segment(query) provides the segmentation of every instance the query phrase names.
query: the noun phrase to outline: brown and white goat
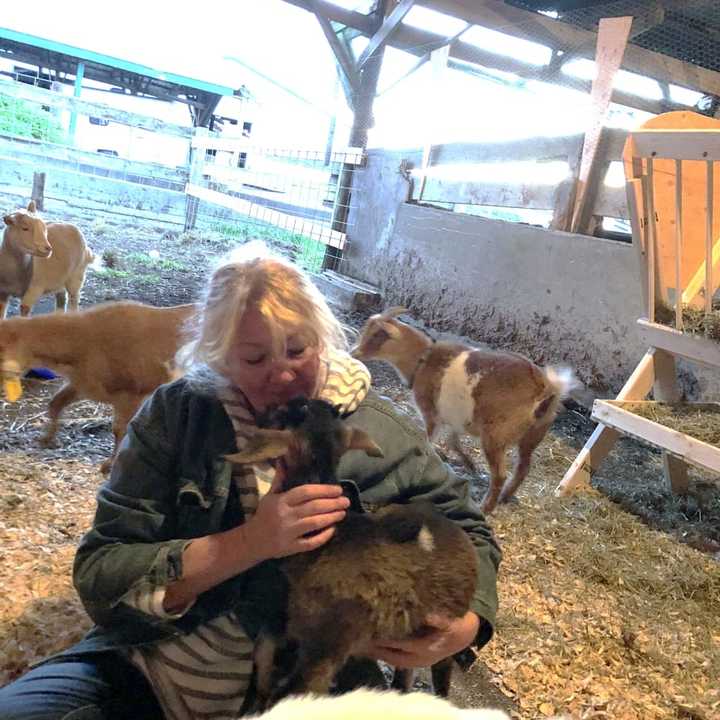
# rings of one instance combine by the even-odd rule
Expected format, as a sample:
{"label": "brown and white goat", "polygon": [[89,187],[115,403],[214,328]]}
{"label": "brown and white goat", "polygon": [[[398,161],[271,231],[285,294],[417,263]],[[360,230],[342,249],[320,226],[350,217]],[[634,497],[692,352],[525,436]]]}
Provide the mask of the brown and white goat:
{"label": "brown and white goat", "polygon": [[[383,360],[392,364],[414,394],[415,402],[423,416],[429,439],[434,440],[440,427],[448,426],[451,432],[449,442],[471,472],[476,472],[475,465],[461,447],[459,436],[468,434],[479,438],[490,469],[490,483],[482,505],[484,512],[491,513],[499,502],[506,502],[512,497],[528,473],[532,454],[553,422],[561,402],[575,383],[572,372],[568,369],[541,368],[520,354],[479,350],[460,343],[435,342],[424,333],[398,320],[396,316],[408,311],[395,307],[369,318],[362,330],[358,344],[352,349],[352,356],[362,360]],[[506,482],[506,451],[517,445],[519,456],[512,480]]]}
{"label": "brown and white goat", "polygon": [[[432,613],[455,619],[467,613],[477,584],[477,560],[469,535],[457,524],[440,513],[430,502],[389,505],[371,514],[349,510],[330,541],[318,549],[284,558],[281,565],[289,584],[285,639],[297,647],[296,662],[283,689],[272,688],[273,662],[279,638],[265,632],[256,649],[257,693],[260,705],[270,698],[271,703],[289,694],[313,693],[326,694],[336,674],[350,658],[363,658],[374,641],[409,638],[428,631],[427,618]],[[337,483],[336,470],[340,458],[347,450],[360,449],[372,456],[382,456],[381,451],[364,431],[344,425],[333,407],[321,400],[299,400],[289,403],[285,429],[259,429],[246,448],[228,458],[236,462],[251,463],[283,456],[288,471],[283,489],[306,483]],[[438,693],[448,695],[452,659],[447,659],[433,666],[433,680]],[[409,689],[412,673],[401,670],[393,685]]]}
{"label": "brown and white goat", "polygon": [[17,317],[0,321],[0,373],[5,380],[16,379],[27,369],[40,366],[49,368],[65,377],[65,383],[52,398],[48,406],[49,422],[41,443],[53,443],[61,413],[68,405],[83,399],[110,404],[114,410],[112,426],[115,442],[113,456],[102,465],[103,472],[107,472],[129,421],[147,395],[160,385],[176,377],[173,371],[174,357],[181,343],[182,326],[195,310],[194,305],[159,308],[128,301],[103,304],[76,312],[47,314],[23,318]]}
{"label": "brown and white goat", "polygon": [[19,210],[4,216],[5,227],[0,248],[0,320],[5,318],[9,297],[21,297],[21,315],[29,315],[33,306],[43,294],[55,293],[56,309],[64,311],[68,297],[70,310],[77,310],[87,267],[94,260],[94,255],[87,246],[82,232],[74,225],[67,223],[45,223],[36,212],[35,202],[31,200],[26,210]]}

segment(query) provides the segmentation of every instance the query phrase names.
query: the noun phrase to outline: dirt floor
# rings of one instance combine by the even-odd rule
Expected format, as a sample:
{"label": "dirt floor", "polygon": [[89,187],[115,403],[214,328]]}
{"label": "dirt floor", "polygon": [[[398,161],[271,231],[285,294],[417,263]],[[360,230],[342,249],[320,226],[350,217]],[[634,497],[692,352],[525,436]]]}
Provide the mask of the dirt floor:
{"label": "dirt floor", "polygon": [[[663,485],[660,453],[633,440],[621,440],[599,471],[589,492],[559,500],[553,490],[594,426],[586,410],[570,401],[536,454],[530,475],[514,503],[500,508],[491,521],[505,554],[500,577],[501,606],[496,636],[467,674],[457,674],[452,695],[460,705],[501,705],[518,718],[542,718],[562,711],[575,718],[690,718],[706,720],[720,717],[720,489],[715,479],[693,472],[690,496],[674,497]],[[33,662],[79,638],[90,625],[72,589],[70,574],[75,545],[92,520],[95,492],[103,478],[96,469],[112,448],[108,410],[87,401],[72,407],[60,432],[58,448],[40,449],[37,444],[47,400],[59,381],[25,380],[22,401],[12,404],[0,401],[0,561],[0,685],[18,676]],[[212,260],[239,239],[216,233],[184,234],[173,228],[78,216],[75,221],[81,224],[99,261],[89,272],[83,298],[84,305],[127,297],[160,305],[178,304],[196,298]],[[410,413],[415,413],[407,391],[387,366],[371,363],[375,386]],[[480,499],[488,483],[482,453],[469,442],[465,445],[478,464],[479,473],[469,479],[474,496]],[[358,326],[362,318],[346,317],[348,324]],[[35,311],[51,309],[46,300]]]}

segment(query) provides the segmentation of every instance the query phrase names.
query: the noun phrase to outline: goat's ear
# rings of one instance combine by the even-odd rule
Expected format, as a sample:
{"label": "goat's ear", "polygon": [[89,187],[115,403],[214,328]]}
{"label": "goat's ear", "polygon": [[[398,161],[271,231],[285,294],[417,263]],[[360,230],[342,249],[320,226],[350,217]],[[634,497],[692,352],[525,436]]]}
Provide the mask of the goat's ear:
{"label": "goat's ear", "polygon": [[395,306],[385,310],[381,314],[383,318],[388,319],[396,317],[402,314],[405,314],[409,312],[407,308],[400,306]]}
{"label": "goat's ear", "polygon": [[390,338],[396,339],[400,339],[403,335],[397,325],[390,321],[386,321],[381,323],[381,329],[385,331]]}
{"label": "goat's ear", "polygon": [[15,223],[17,218],[14,214],[8,214],[3,216],[3,221],[4,219],[5,224],[9,226],[14,224]]}
{"label": "goat's ear", "polygon": [[27,207],[28,212],[32,213],[36,213],[37,209],[36,208],[36,204],[34,200],[35,199],[31,199],[28,204]]}
{"label": "goat's ear", "polygon": [[347,428],[347,449],[363,450],[366,454],[372,457],[385,457],[379,446],[375,443],[365,431],[357,428]]}
{"label": "goat's ear", "polygon": [[236,453],[225,455],[226,459],[232,462],[243,463],[259,462],[280,457],[286,454],[289,449],[292,435],[291,431],[285,430],[271,430],[263,429],[251,438],[243,449]]}

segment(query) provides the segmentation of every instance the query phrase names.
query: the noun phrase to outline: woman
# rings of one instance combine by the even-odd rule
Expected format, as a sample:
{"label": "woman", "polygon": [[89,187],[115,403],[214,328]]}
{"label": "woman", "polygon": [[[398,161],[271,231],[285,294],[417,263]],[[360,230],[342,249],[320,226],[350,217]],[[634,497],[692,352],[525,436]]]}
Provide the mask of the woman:
{"label": "woman", "polygon": [[469,498],[469,490],[436,455],[418,426],[370,390],[366,368],[347,354],[344,331],[309,278],[286,260],[271,256],[264,247],[251,242],[218,267],[210,281],[191,339],[180,355],[189,373],[181,380],[159,388],[131,421],[108,482],[100,488],[94,526],[82,539],[74,566],[74,584],[96,627],[81,642],[0,691],[0,718],[101,718],[162,716],[175,719],[238,717],[252,671],[253,639],[262,625],[280,614],[285,590],[275,559],[316,548],[329,541],[351,502],[341,486],[307,485],[281,493],[271,465],[234,466],[223,458],[243,447],[262,413],[299,395],[322,398],[341,406],[349,424],[366,429],[384,452],[382,460],[351,452],[343,457],[338,474],[367,507],[427,499],[466,529],[478,549],[479,587],[472,610],[463,619],[428,618],[435,631],[423,638],[376,644],[372,656],[400,667],[428,666],[471,645],[482,646],[492,636],[496,607],[496,572],[500,554],[490,532]]}

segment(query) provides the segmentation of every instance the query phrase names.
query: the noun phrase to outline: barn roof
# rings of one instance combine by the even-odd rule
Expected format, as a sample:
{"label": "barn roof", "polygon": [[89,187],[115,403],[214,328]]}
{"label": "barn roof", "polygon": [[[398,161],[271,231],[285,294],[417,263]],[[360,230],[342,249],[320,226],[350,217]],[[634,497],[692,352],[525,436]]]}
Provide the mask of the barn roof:
{"label": "barn roof", "polygon": [[0,59],[30,64],[52,70],[59,82],[74,82],[78,62],[84,62],[84,78],[118,87],[126,88],[137,94],[168,100],[184,99],[194,111],[195,125],[205,125],[222,96],[245,95],[245,89],[236,90],[227,86],[162,70],[108,55],[6,28],[0,27]]}

